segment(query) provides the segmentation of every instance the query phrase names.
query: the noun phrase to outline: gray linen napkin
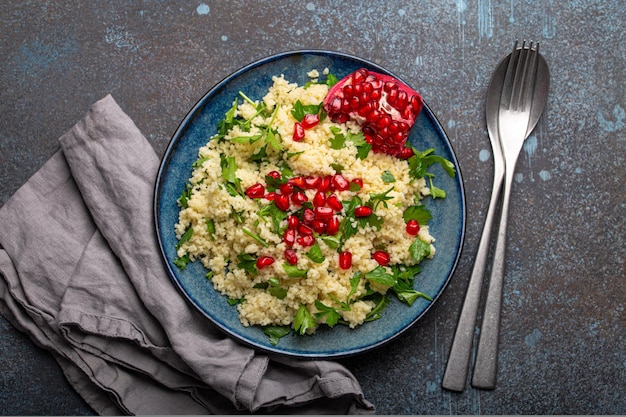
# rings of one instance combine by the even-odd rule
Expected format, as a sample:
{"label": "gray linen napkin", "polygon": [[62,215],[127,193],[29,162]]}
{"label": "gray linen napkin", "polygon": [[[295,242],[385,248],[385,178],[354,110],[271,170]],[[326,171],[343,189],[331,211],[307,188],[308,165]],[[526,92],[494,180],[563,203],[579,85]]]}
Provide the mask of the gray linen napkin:
{"label": "gray linen napkin", "polygon": [[159,255],[152,217],[152,196],[159,160],[147,140],[110,95],[93,105],[85,117],[60,139],[60,150],[0,208],[0,312],[18,328],[27,333],[38,344],[51,351],[76,391],[100,414],[190,414],[252,412],[309,413],[372,413],[375,409],[365,398],[357,381],[347,369],[332,361],[301,361],[257,352],[226,337],[185,301],[168,277]]}

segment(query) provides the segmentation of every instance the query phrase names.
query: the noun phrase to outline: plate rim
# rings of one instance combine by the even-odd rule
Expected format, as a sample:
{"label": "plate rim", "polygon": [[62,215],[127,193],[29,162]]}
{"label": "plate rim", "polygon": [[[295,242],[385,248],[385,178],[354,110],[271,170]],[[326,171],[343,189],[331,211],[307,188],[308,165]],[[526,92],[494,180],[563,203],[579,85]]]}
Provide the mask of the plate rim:
{"label": "plate rim", "polygon": [[424,99],[423,107],[440,137],[444,138],[444,144],[449,150],[454,165],[457,171],[459,191],[459,200],[462,226],[458,236],[459,242],[456,255],[450,267],[450,271],[440,290],[422,312],[392,335],[375,343],[339,352],[325,353],[308,353],[288,351],[272,346],[261,345],[253,340],[248,340],[212,318],[189,295],[172,269],[164,249],[164,243],[159,224],[160,214],[160,194],[164,179],[164,174],[168,167],[175,149],[190,121],[212,96],[233,79],[240,75],[270,62],[297,55],[304,55],[308,54],[342,58],[367,65],[377,71],[388,74],[404,83],[403,79],[385,68],[367,59],[343,52],[323,49],[297,49],[276,53],[253,61],[232,72],[210,87],[192,107],[178,125],[171,137],[160,161],[153,189],[153,219],[161,260],[170,279],[189,304],[229,337],[237,341],[255,349],[288,357],[308,359],[332,359],[343,358],[369,352],[389,343],[404,334],[426,315],[441,297],[447,288],[458,266],[463,250],[467,225],[467,207],[465,189],[460,165],[452,144],[442,125],[433,111]]}

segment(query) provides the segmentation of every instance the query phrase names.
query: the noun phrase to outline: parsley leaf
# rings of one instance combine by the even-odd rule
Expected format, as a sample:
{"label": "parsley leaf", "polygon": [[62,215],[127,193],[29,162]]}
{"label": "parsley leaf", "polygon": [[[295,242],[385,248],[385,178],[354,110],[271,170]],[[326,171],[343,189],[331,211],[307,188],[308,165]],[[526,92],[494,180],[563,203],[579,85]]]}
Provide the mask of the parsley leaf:
{"label": "parsley leaf", "polygon": [[221,177],[226,181],[226,188],[230,195],[234,196],[239,195],[243,196],[244,194],[240,182],[239,178],[236,177],[237,165],[235,157],[228,157],[222,154],[220,157],[220,165],[222,169]]}
{"label": "parsley leaf", "polygon": [[185,242],[189,241],[191,237],[193,234],[193,228],[190,226],[181,237],[178,242],[176,246],[176,249],[179,249]]}
{"label": "parsley leaf", "polygon": [[403,213],[403,218],[406,223],[411,220],[415,220],[421,225],[427,225],[429,220],[432,219],[432,215],[428,209],[422,204],[418,205],[413,205],[406,208]]}
{"label": "parsley leaf", "polygon": [[215,239],[215,234],[216,230],[215,227],[215,223],[213,219],[211,219],[205,218],[207,227],[207,232],[208,230],[210,238],[213,242]]}
{"label": "parsley leaf", "polygon": [[414,178],[421,178],[425,175],[428,168],[435,163],[439,163],[451,178],[456,175],[456,170],[451,162],[440,156],[434,154],[434,148],[430,148],[424,151],[419,151],[413,148],[414,155],[409,158],[408,162],[410,170],[410,175]]}
{"label": "parsley leaf", "polygon": [[291,265],[287,263],[283,263],[282,266],[286,273],[288,277],[293,278],[302,278],[307,276],[307,270],[304,270],[300,269],[293,265]]}
{"label": "parsley leaf", "polygon": [[306,114],[319,114],[322,104],[312,105],[303,105],[301,101],[297,100],[292,109],[291,113],[294,118],[299,122],[303,120]]}
{"label": "parsley leaf", "polygon": [[318,242],[316,241],[314,245],[312,245],[310,249],[306,254],[306,256],[314,262],[317,263],[322,263],[325,259],[325,258],[322,253],[321,248]]}
{"label": "parsley leaf", "polygon": [[430,245],[418,238],[410,245],[409,250],[411,256],[416,262],[420,262],[422,260],[426,257],[430,255]]}
{"label": "parsley leaf", "polygon": [[393,196],[389,196],[389,194],[393,189],[394,191],[394,187],[393,186],[384,192],[375,194],[370,194],[370,203],[373,204],[373,210],[375,211],[378,205],[378,204],[382,203],[385,208],[389,207],[388,206],[387,201],[388,201],[394,198]]}
{"label": "parsley leaf", "polygon": [[392,173],[388,170],[385,170],[381,176],[382,181],[385,183],[392,183],[396,182],[396,180]]}
{"label": "parsley leaf", "polygon": [[253,255],[245,253],[240,253],[242,254],[237,255],[238,262],[237,267],[244,270],[253,275],[257,275],[258,271],[256,265],[256,259]]}
{"label": "parsley leaf", "polygon": [[329,88],[331,87],[339,81],[337,77],[333,74],[328,73],[325,83]]}
{"label": "parsley leaf", "polygon": [[265,335],[269,336],[269,341],[273,346],[277,345],[280,339],[281,338],[289,334],[291,330],[288,326],[277,326],[272,325],[266,326],[263,330]]}
{"label": "parsley leaf", "polygon": [[257,234],[254,233],[248,229],[244,227],[242,229],[243,233],[252,238],[263,246],[265,247],[269,247],[269,244]]}
{"label": "parsley leaf", "polygon": [[218,140],[223,138],[232,128],[235,124],[235,116],[237,109],[238,105],[238,101],[239,100],[235,99],[231,107],[225,114],[224,118],[218,122],[218,134],[217,136]]}
{"label": "parsley leaf", "polygon": [[314,319],[309,312],[305,305],[301,305],[297,311],[294,319],[293,326],[297,333],[303,336],[309,328],[313,328],[316,324]]}
{"label": "parsley leaf", "polygon": [[186,266],[190,262],[190,258],[189,254],[185,254],[184,256],[175,258],[173,261],[174,265],[175,265],[182,270],[185,270]]}
{"label": "parsley leaf", "polygon": [[427,177],[428,175],[430,186],[430,194],[433,199],[440,198],[444,198],[446,197],[446,193],[443,189],[436,187],[433,183],[432,178],[434,175],[426,173]]}
{"label": "parsley leaf", "polygon": [[383,285],[389,286],[391,287],[397,283],[397,278],[393,275],[387,272],[385,268],[381,266],[377,266],[375,269],[365,274],[366,279],[372,282],[376,282]]}
{"label": "parsley leaf", "polygon": [[345,144],[346,138],[341,132],[341,129],[335,126],[330,127],[330,129],[333,134],[333,137],[329,139],[330,144],[330,148],[338,150],[343,148]]}
{"label": "parsley leaf", "polygon": [[335,308],[327,306],[318,300],[315,301],[315,307],[320,311],[317,313],[315,313],[316,319],[320,319],[326,316],[326,324],[332,328],[338,322],[341,317]]}
{"label": "parsley leaf", "polygon": [[382,315],[383,310],[386,308],[390,300],[388,297],[379,293],[375,293],[371,296],[371,300],[375,302],[375,306],[366,316],[365,322],[370,322],[379,319]]}
{"label": "parsley leaf", "polygon": [[188,208],[188,201],[191,196],[192,190],[192,186],[188,183],[187,183],[185,188],[181,194],[177,201],[180,205],[180,206],[184,208]]}

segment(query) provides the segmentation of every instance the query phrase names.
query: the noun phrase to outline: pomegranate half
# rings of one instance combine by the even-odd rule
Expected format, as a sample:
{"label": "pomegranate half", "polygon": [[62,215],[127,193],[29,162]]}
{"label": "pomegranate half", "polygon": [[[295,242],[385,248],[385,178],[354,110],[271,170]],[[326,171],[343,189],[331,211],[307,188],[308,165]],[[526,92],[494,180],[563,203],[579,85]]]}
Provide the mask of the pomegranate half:
{"label": "pomegranate half", "polygon": [[374,72],[361,68],[340,80],[330,89],[324,101],[324,108],[333,122],[344,123],[352,119],[361,125],[366,141],[372,145],[372,150],[376,152],[383,152],[395,156],[399,155],[404,147],[416,119],[423,107],[423,101],[421,95],[410,87],[391,76]]}

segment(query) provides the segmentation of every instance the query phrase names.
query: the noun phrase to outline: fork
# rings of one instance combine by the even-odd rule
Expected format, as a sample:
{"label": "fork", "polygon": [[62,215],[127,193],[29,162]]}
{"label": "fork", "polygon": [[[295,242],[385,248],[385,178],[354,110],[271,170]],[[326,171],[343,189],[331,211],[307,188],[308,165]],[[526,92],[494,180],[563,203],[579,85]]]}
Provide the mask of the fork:
{"label": "fork", "polygon": [[520,50],[516,39],[505,75],[499,111],[499,132],[500,142],[505,162],[505,179],[500,222],[495,247],[491,274],[476,356],[472,381],[474,387],[492,390],[496,386],[498,346],[505,260],[506,238],[510,197],[515,165],[524,143],[529,122],[534,85],[537,71],[538,42],[534,48],[531,40],[527,48],[525,39]]}

